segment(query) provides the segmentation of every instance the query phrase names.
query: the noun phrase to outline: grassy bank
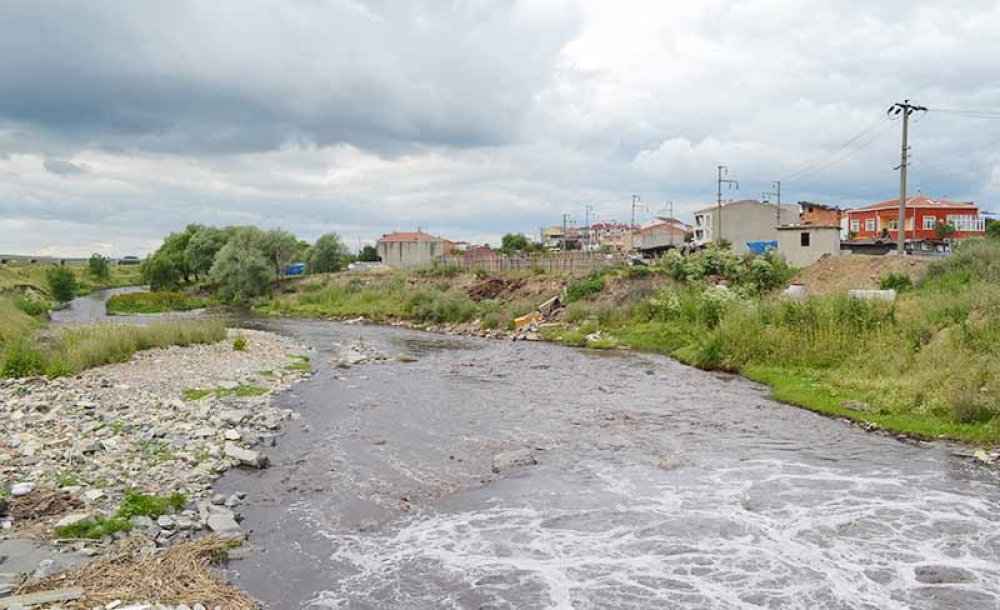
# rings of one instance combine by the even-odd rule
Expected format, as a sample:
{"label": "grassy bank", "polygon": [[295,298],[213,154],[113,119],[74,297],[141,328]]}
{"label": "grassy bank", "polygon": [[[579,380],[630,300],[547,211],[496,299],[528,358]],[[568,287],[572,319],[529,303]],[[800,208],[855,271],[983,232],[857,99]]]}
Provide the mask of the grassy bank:
{"label": "grassy bank", "polygon": [[205,307],[208,303],[207,300],[179,292],[140,292],[125,294],[115,294],[106,301],[106,313],[111,314],[150,314],[174,311],[188,311]]}
{"label": "grassy bank", "polygon": [[[0,265],[0,293],[8,293],[20,290],[27,287],[44,295],[48,295],[48,287],[45,276],[46,271],[51,265],[41,264],[13,263],[5,265]],[[76,276],[79,295],[87,294],[94,291],[109,288],[137,285],[141,284],[141,280],[139,266],[111,266],[110,275],[107,279],[97,280],[89,275],[85,266],[76,266],[68,267]]]}
{"label": "grassy bank", "polygon": [[577,345],[587,344],[586,337],[600,330],[602,347],[620,345],[668,354],[699,368],[736,372],[773,386],[776,398],[831,415],[841,416],[920,437],[946,437],[981,443],[1000,443],[1000,243],[984,242],[969,243],[953,256],[934,262],[917,287],[901,294],[895,303],[857,300],[841,294],[796,301],[735,289],[723,290],[697,279],[664,288],[655,296],[616,309],[582,303],[570,310],[569,321],[580,320],[569,329],[547,330],[547,338]]}
{"label": "grassy bank", "polygon": [[[695,367],[739,373],[772,386],[777,399],[835,416],[842,416],[913,436],[950,438],[979,443],[1000,443],[1000,243],[995,241],[970,242],[952,256],[933,262],[916,286],[898,283],[903,289],[895,303],[856,300],[844,294],[829,294],[795,302],[776,294],[794,271],[766,257],[743,259],[714,249],[695,256],[670,255],[650,269],[613,269],[583,277],[561,278],[567,307],[560,319],[562,325],[542,328],[543,338],[568,345],[601,348],[625,347],[670,355]],[[515,317],[530,311],[545,299],[525,297],[516,292],[480,299],[482,285],[498,278],[473,278],[470,273],[438,277],[396,274],[377,278],[340,276],[302,280],[285,293],[258,305],[262,311],[286,315],[338,318],[361,316],[382,322],[404,319],[418,323],[467,323],[477,320],[479,329],[508,328]],[[845,264],[862,265],[865,258],[844,258]],[[881,279],[891,284],[901,278],[885,276]]]}
{"label": "grassy bank", "polygon": [[23,333],[7,341],[0,356],[0,375],[7,377],[21,377],[35,375],[54,377],[75,374],[90,368],[129,360],[138,351],[175,345],[183,346],[218,342],[226,337],[226,329],[220,321],[167,322],[145,326],[102,324]]}

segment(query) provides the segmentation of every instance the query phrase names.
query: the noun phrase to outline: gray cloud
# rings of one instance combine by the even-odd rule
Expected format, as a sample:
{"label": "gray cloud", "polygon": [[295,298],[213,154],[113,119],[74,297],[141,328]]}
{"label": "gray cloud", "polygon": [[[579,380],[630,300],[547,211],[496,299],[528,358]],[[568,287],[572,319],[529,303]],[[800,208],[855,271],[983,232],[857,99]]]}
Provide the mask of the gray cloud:
{"label": "gray cloud", "polygon": [[[395,229],[422,227],[458,238],[493,239],[507,230],[532,231],[593,203],[602,218],[626,219],[631,193],[639,193],[653,214],[671,199],[682,214],[714,198],[715,165],[726,164],[742,185],[735,197],[755,197],[782,178],[786,200],[809,199],[851,205],[895,195],[900,125],[886,122],[838,154],[829,154],[882,116],[888,104],[906,95],[934,109],[973,108],[1000,111],[1000,88],[989,79],[1000,50],[1000,5],[990,0],[835,2],[816,0],[709,0],[694,3],[585,0],[350,1],[346,0],[178,2],[53,0],[6,0],[0,10],[0,242],[25,251],[45,249],[87,254],[95,248],[144,251],[185,222],[278,224],[308,237],[336,229],[353,243]],[[1000,208],[999,122],[934,111],[912,125],[912,185],[930,194],[980,200],[986,207]]]}

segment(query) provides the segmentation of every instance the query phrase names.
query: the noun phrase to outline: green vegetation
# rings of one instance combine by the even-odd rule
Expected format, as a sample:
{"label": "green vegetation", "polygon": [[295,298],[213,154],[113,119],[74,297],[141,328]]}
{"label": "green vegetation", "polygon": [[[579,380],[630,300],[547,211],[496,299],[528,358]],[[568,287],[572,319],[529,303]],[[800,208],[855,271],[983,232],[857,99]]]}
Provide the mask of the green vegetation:
{"label": "green vegetation", "polygon": [[242,333],[236,336],[233,342],[233,350],[242,352],[247,350],[247,342],[246,338]]}
{"label": "green vegetation", "polygon": [[309,273],[328,273],[340,271],[346,267],[348,255],[347,249],[338,235],[332,233],[321,236],[307,252],[306,257],[306,262]]}
{"label": "green vegetation", "polygon": [[380,259],[375,246],[370,245],[366,245],[361,248],[356,260],[363,262],[378,262]]}
{"label": "green vegetation", "polygon": [[99,539],[119,532],[131,530],[132,526],[129,519],[135,516],[143,516],[154,518],[182,509],[187,505],[188,499],[183,493],[175,492],[167,496],[148,495],[128,490],[117,512],[112,517],[91,517],[66,526],[56,527],[55,532],[57,537],[65,539]]}
{"label": "green vegetation", "polygon": [[57,302],[65,303],[70,301],[76,296],[78,289],[78,285],[76,276],[69,268],[62,266],[52,266],[46,272],[46,281],[50,293]]}
{"label": "green vegetation", "polygon": [[108,314],[152,314],[173,311],[186,311],[206,307],[207,300],[195,297],[179,292],[163,291],[159,292],[141,292],[113,295],[106,301],[106,310]]}
{"label": "green vegetation", "polygon": [[109,259],[97,253],[93,253],[88,262],[88,273],[90,277],[99,282],[109,280],[111,275]]}
{"label": "green vegetation", "polygon": [[[817,410],[920,436],[942,436],[976,442],[1000,442],[1000,243],[985,240],[965,243],[956,253],[932,264],[925,279],[917,287],[900,295],[895,303],[854,299],[841,295],[795,301],[768,295],[762,288],[771,284],[770,272],[755,274],[756,261],[744,261],[744,272],[714,265],[711,275],[733,278],[733,285],[727,290],[699,280],[686,280],[627,307],[611,308],[581,303],[567,313],[567,321],[576,321],[577,328],[549,331],[545,335],[571,345],[581,345],[581,335],[598,330],[631,347],[670,354],[687,363],[703,368],[737,372],[772,385],[776,398]],[[708,261],[666,261],[676,269],[701,268]],[[900,279],[887,282],[901,287]]]}
{"label": "green vegetation", "polygon": [[7,377],[21,377],[33,375],[45,375],[51,377],[75,374],[87,369],[111,363],[128,361],[137,351],[174,345],[182,346],[218,342],[226,337],[225,325],[218,321],[178,323],[167,322],[143,326],[105,324],[62,328],[56,331],[24,333],[7,342],[0,357],[0,375]]}
{"label": "green vegetation", "polygon": [[885,290],[895,290],[898,292],[903,292],[913,288],[913,283],[909,275],[902,273],[890,273],[880,279],[880,289]]}
{"label": "green vegetation", "polygon": [[604,275],[600,273],[596,273],[570,284],[566,288],[566,302],[571,303],[599,294],[606,288]]}
{"label": "green vegetation", "polygon": [[56,537],[63,539],[85,539],[98,540],[106,536],[111,536],[118,532],[126,532],[131,530],[131,523],[126,519],[119,517],[91,517],[72,524],[54,528]]}
{"label": "green vegetation", "polygon": [[196,401],[211,395],[220,398],[229,396],[238,397],[245,397],[260,396],[267,393],[267,389],[259,386],[246,385],[231,389],[224,389],[220,388],[216,389],[190,388],[183,390],[182,395],[183,400],[188,401]]}

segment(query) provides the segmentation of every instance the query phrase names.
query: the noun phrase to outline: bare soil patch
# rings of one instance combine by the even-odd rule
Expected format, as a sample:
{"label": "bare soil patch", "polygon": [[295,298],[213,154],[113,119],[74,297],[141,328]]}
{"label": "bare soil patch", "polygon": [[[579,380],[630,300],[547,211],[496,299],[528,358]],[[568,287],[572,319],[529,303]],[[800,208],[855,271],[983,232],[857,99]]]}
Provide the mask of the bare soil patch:
{"label": "bare soil patch", "polygon": [[916,282],[924,275],[931,261],[927,259],[909,256],[903,257],[890,255],[878,256],[852,254],[826,257],[799,272],[791,282],[804,285],[808,295],[827,295],[841,293],[855,289],[878,289],[881,278],[891,273],[904,273]]}

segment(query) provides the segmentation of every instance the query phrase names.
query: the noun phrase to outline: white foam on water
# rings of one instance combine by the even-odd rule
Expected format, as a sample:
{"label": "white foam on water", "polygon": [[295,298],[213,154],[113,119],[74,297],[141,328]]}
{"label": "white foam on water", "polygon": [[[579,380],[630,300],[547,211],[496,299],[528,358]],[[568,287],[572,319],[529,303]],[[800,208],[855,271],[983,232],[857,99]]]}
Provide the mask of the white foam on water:
{"label": "white foam on water", "polygon": [[[926,565],[959,566],[975,575],[975,582],[951,586],[980,594],[1000,593],[1000,539],[994,499],[940,490],[934,474],[889,478],[882,471],[847,477],[842,470],[762,459],[716,470],[665,472],[644,467],[592,461],[572,475],[577,486],[523,493],[523,483],[511,493],[500,483],[471,507],[420,511],[394,531],[363,534],[325,533],[331,542],[330,562],[342,576],[309,602],[314,607],[425,607],[608,608],[912,608],[920,584],[914,580],[914,567]],[[552,498],[578,492],[581,505],[572,509]]]}

